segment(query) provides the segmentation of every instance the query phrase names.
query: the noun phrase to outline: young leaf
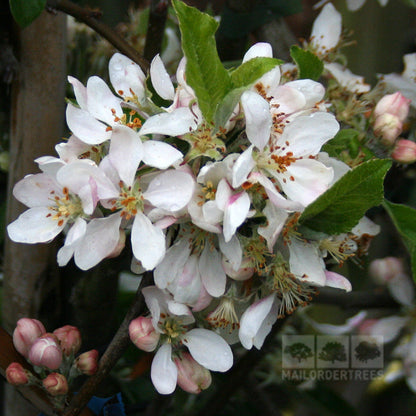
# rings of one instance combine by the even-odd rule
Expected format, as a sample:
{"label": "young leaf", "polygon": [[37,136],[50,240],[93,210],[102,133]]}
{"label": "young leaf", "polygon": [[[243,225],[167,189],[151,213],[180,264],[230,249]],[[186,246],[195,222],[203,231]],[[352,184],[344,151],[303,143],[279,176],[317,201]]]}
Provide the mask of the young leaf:
{"label": "young leaf", "polygon": [[208,122],[212,121],[214,114],[219,103],[231,88],[231,77],[220,61],[217,51],[214,35],[217,29],[218,25],[214,18],[192,7],[190,7],[178,0],[173,0],[172,3],[177,15],[182,38],[182,49],[187,60],[186,69],[186,75],[188,84],[194,89],[200,109],[205,118]]}
{"label": "young leaf", "polygon": [[327,191],[307,207],[299,219],[300,223],[311,229],[329,234],[338,234],[350,231],[364,215],[368,209],[381,203],[383,198],[383,182],[386,174],[392,163],[387,160],[370,160],[360,165],[354,169],[348,172],[342,177]]}
{"label": "young leaf", "polygon": [[9,0],[11,12],[14,18],[21,28],[28,26],[34,20],[39,16],[44,9],[46,5],[46,0]]}
{"label": "young leaf", "polygon": [[298,68],[299,75],[299,79],[307,79],[318,80],[322,73],[324,68],[323,62],[314,54],[312,52],[303,50],[303,49],[296,45],[293,45],[290,50],[291,57],[295,62]]}

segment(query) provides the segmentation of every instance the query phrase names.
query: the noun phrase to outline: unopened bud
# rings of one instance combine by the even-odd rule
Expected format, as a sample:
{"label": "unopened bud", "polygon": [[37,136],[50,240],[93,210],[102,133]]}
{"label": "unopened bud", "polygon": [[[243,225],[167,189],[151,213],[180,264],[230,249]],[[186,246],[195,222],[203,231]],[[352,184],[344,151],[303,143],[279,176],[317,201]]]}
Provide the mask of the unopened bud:
{"label": "unopened bud", "polygon": [[374,123],[374,130],[377,135],[381,136],[383,143],[387,145],[392,145],[396,139],[402,131],[403,124],[397,116],[387,113],[386,113],[377,117]]}
{"label": "unopened bud", "polygon": [[29,351],[29,359],[33,365],[45,367],[52,370],[58,369],[60,367],[62,360],[62,351],[59,345],[59,342],[55,335],[48,333],[46,333],[36,340],[33,344]]}
{"label": "unopened bud", "polygon": [[69,389],[67,380],[65,376],[59,373],[50,373],[42,382],[43,386],[47,391],[47,392],[53,396],[63,395],[67,394]]}
{"label": "unopened bud", "polygon": [[157,346],[159,341],[160,335],[153,326],[151,318],[140,316],[130,322],[129,328],[129,332],[130,338],[137,348],[147,352],[153,351]]}
{"label": "unopened bud", "polygon": [[16,362],[13,362],[7,367],[6,371],[6,375],[7,381],[11,384],[15,386],[19,386],[27,384],[29,381],[28,373],[27,372],[22,366],[22,365]]}
{"label": "unopened bud", "polygon": [[374,113],[376,117],[380,116],[387,113],[396,116],[402,123],[406,118],[409,111],[409,107],[411,100],[403,96],[400,92],[395,92],[397,93],[385,95],[377,104],[374,110]]}
{"label": "unopened bud", "polygon": [[222,264],[223,268],[225,272],[228,276],[234,280],[241,281],[247,280],[252,277],[255,271],[254,268],[250,267],[250,260],[247,258],[243,259],[241,266],[238,270],[234,270],[231,263],[223,255]]}
{"label": "unopened bud", "polygon": [[25,318],[21,318],[17,323],[17,325],[13,333],[13,343],[17,351],[21,354],[27,358],[30,348],[37,338],[46,333],[46,329],[41,322],[35,319]]}
{"label": "unopened bud", "polygon": [[78,352],[81,346],[81,335],[79,329],[71,325],[67,325],[57,329],[52,333],[58,338],[61,348],[63,352],[67,357]]}
{"label": "unopened bud", "polygon": [[96,373],[98,366],[98,350],[90,350],[78,356],[75,362],[75,367],[82,373],[90,376]]}
{"label": "unopened bud", "polygon": [[412,141],[405,139],[401,139],[397,141],[391,156],[395,161],[403,163],[412,163],[416,161],[416,143]]}
{"label": "unopened bud", "polygon": [[173,359],[178,370],[177,383],[185,392],[197,394],[206,389],[211,385],[212,378],[209,370],[204,367],[194,360],[192,356],[189,353],[185,352],[180,356]]}
{"label": "unopened bud", "polygon": [[390,281],[398,275],[404,273],[403,263],[399,258],[393,257],[385,257],[387,258],[377,259],[371,262],[369,269],[370,274],[378,283],[385,284]]}

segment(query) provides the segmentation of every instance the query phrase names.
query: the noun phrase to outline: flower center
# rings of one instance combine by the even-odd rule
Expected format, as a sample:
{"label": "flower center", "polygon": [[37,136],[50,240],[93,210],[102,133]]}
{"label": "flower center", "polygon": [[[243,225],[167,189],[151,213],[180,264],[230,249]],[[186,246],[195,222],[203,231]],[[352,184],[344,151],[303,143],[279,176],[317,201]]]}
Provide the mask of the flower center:
{"label": "flower center", "polygon": [[159,322],[160,325],[163,332],[167,338],[167,342],[172,344],[176,342],[180,336],[181,336],[186,333],[186,326],[184,326],[180,320],[172,318],[173,317],[167,317],[163,322]]}
{"label": "flower center", "polygon": [[133,187],[126,187],[122,181],[119,183],[121,191],[118,199],[111,202],[113,206],[112,209],[113,211],[120,210],[120,215],[127,220],[131,219],[132,217],[136,216],[138,211],[143,211],[144,207],[144,198],[140,188],[137,181]]}
{"label": "flower center", "polygon": [[66,221],[73,220],[77,217],[83,215],[83,210],[81,200],[76,196],[70,194],[68,188],[64,187],[62,191],[63,196],[55,195],[55,191],[51,191],[52,198],[50,198],[54,204],[48,207],[51,212],[47,214],[47,217],[51,217],[58,222],[58,226],[62,226]]}
{"label": "flower center", "polygon": [[202,206],[206,201],[211,200],[215,200],[215,197],[217,189],[213,185],[212,181],[207,181],[206,185],[202,188],[202,195],[198,196],[202,199],[198,203],[199,206]]}
{"label": "flower center", "polygon": [[225,328],[229,327],[229,331],[230,333],[239,327],[239,320],[235,310],[235,306],[234,301],[231,297],[224,296],[220,298],[220,302],[216,309],[209,314],[206,319],[210,325],[216,328]]}

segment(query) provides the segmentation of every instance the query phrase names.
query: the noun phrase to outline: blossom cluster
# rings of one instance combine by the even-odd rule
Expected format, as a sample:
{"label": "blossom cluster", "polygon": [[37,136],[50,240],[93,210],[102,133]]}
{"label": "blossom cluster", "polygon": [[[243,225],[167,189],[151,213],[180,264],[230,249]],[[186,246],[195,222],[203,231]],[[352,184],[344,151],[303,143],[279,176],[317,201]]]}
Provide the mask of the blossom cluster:
{"label": "blossom cluster", "polygon": [[[37,159],[41,173],[26,176],[14,187],[14,196],[30,208],[7,227],[12,241],[31,244],[48,242],[63,232],[66,240],[58,253],[58,264],[63,267],[73,258],[79,269],[90,269],[105,259],[118,256],[131,239],[133,273],[154,272],[154,285],[144,288],[143,294],[150,314],[131,321],[130,338],[140,349],[156,352],[151,369],[152,381],[159,393],[170,395],[178,384],[187,391],[198,392],[210,384],[210,371],[227,371],[233,364],[232,344],[240,342],[245,349],[260,348],[276,320],[309,302],[318,287],[327,286],[349,291],[352,284],[344,277],[326,268],[365,253],[369,240],[379,232],[379,227],[365,216],[347,232],[332,235],[307,228],[299,220],[303,212],[352,168],[321,150],[340,130],[333,86],[330,96],[322,83],[309,79],[297,79],[294,67],[276,65],[247,86],[225,122],[221,126],[205,118],[197,95],[187,82],[185,57],[180,63],[173,82],[158,55],[152,60],[149,80],[139,66],[118,52],[109,61],[110,88],[100,77],[92,76],[85,85],[69,76],[76,100],[67,103],[66,118],[72,137],[56,146],[58,157],[47,156]],[[369,90],[363,80],[329,59],[340,41],[341,23],[339,14],[329,2],[323,9],[315,24],[307,47],[325,62],[325,74],[335,80],[339,91],[359,97]],[[272,58],[272,47],[265,43],[257,43],[245,53],[243,64],[257,58]],[[400,109],[393,115],[401,124],[407,114],[408,100],[399,97]],[[381,103],[374,114],[376,121],[382,117]],[[388,127],[375,126],[384,136]]]}

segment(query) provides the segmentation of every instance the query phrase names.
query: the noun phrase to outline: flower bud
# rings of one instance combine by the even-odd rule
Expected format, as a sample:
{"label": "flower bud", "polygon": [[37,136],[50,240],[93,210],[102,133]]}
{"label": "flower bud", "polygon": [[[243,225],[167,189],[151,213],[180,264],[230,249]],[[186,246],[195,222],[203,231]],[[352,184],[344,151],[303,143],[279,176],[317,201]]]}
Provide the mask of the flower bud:
{"label": "flower bud", "polygon": [[129,333],[131,341],[135,344],[136,347],[144,351],[149,352],[155,350],[159,341],[160,335],[158,332],[156,332],[153,326],[151,318],[140,316],[130,322],[129,329]]}
{"label": "flower bud", "polygon": [[17,323],[17,325],[13,333],[13,343],[17,351],[21,354],[27,358],[28,356],[29,350],[35,340],[42,335],[46,333],[46,329],[41,322],[35,319],[25,318],[21,318]]}
{"label": "flower bud", "polygon": [[173,359],[178,370],[177,383],[185,392],[197,394],[206,389],[210,386],[212,381],[210,371],[201,365],[196,361],[193,358],[189,353],[185,352],[180,356]]}
{"label": "flower bud", "polygon": [[67,357],[78,352],[81,346],[81,335],[79,329],[73,326],[67,325],[60,328],[56,329],[53,333],[58,339],[60,343],[60,346],[63,352]]}
{"label": "flower bud", "polygon": [[26,370],[22,367],[22,365],[16,362],[13,362],[7,367],[6,372],[6,376],[7,380],[11,385],[18,386],[24,385],[28,383],[29,381],[28,374]]}
{"label": "flower bud", "polygon": [[391,156],[395,161],[403,163],[412,163],[416,161],[416,143],[412,141],[404,139],[397,140],[397,142]]}
{"label": "flower bud", "polygon": [[78,356],[75,361],[75,367],[82,373],[89,376],[95,374],[98,368],[98,350],[90,350]]}
{"label": "flower bud", "polygon": [[33,365],[46,367],[52,370],[58,369],[62,361],[62,351],[59,345],[59,342],[55,335],[50,333],[46,333],[36,340],[33,344],[29,351],[29,359]]}
{"label": "flower bud", "polygon": [[377,259],[371,262],[369,269],[370,274],[374,279],[377,283],[385,284],[392,280],[395,277],[400,274],[404,273],[404,270],[402,262],[399,258],[393,257],[385,257],[387,258]]}
{"label": "flower bud", "polygon": [[385,95],[377,104],[374,110],[375,117],[378,117],[382,115],[387,113],[396,116],[402,122],[407,118],[408,113],[411,100],[403,96],[400,92],[395,92],[397,93]]}
{"label": "flower bud", "polygon": [[386,113],[377,117],[374,123],[374,130],[376,134],[381,136],[384,144],[389,145],[393,144],[396,139],[400,134],[402,130],[403,124],[397,116],[387,113]]}
{"label": "flower bud", "polygon": [[68,393],[68,384],[67,380],[65,376],[59,373],[50,373],[43,381],[43,386],[47,391],[47,392],[53,396],[64,395]]}

